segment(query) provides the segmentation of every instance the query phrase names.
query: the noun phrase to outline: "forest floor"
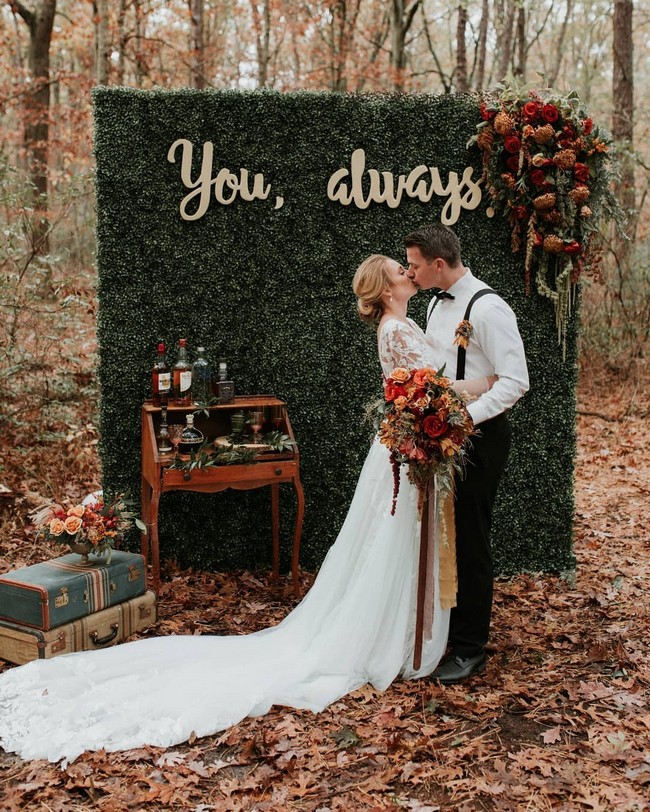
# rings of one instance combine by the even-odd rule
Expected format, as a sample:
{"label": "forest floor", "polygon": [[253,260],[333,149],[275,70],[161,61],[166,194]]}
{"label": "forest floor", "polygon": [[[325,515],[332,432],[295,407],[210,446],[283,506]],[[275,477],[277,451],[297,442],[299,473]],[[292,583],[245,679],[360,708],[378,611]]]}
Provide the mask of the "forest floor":
{"label": "forest floor", "polygon": [[[0,809],[54,812],[145,810],[249,810],[270,811],[401,810],[467,812],[487,810],[592,810],[650,810],[650,630],[647,589],[650,578],[650,519],[647,506],[650,487],[650,401],[647,373],[638,372],[624,381],[608,376],[580,381],[575,534],[576,572],[559,575],[525,574],[497,581],[492,642],[487,672],[463,685],[444,688],[425,680],[395,683],[383,694],[367,686],[343,698],[320,714],[276,708],[262,718],[248,719],[226,732],[166,749],[147,747],[122,753],[87,753],[65,768],[42,761],[28,762],[0,751]],[[99,486],[95,400],[90,386],[88,397],[52,405],[0,429],[2,453],[0,491],[0,571],[35,563],[57,552],[34,543],[28,510],[54,496],[75,501]],[[295,604],[288,577],[275,584],[266,572],[211,573],[181,570],[166,561],[157,624],[146,635],[244,633],[278,622]],[[88,387],[88,371],[77,357],[76,384]],[[308,588],[314,576],[305,572],[302,585]]]}

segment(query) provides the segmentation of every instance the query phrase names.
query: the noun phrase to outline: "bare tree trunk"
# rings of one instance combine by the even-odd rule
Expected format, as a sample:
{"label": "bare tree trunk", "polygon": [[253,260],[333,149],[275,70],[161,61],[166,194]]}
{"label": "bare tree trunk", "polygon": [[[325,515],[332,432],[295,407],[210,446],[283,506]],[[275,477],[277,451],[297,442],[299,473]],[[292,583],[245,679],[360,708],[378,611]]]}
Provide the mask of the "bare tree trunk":
{"label": "bare tree trunk", "polygon": [[443,86],[445,94],[452,92],[453,76],[449,76],[444,70],[436,51],[433,45],[433,41],[430,33],[424,5],[420,6],[422,12],[423,28],[428,47],[436,67],[436,72]]}
{"label": "bare tree trunk", "polygon": [[109,53],[111,49],[111,45],[109,41],[109,32],[108,5],[107,0],[94,0],[93,6],[95,25],[95,54],[96,80],[98,85],[109,85]]}
{"label": "bare tree trunk", "polygon": [[347,91],[346,66],[347,55],[345,46],[346,42],[347,5],[345,0],[335,0],[332,11],[331,34],[332,57],[331,70],[331,89],[335,92],[343,92]]}
{"label": "bare tree trunk", "polygon": [[204,69],[205,54],[204,49],[204,0],[189,0],[190,8],[190,73],[189,82],[190,86],[199,89],[203,89],[206,85]]}
{"label": "bare tree trunk", "polygon": [[458,92],[465,93],[469,91],[466,43],[466,28],[468,20],[467,5],[467,0],[461,0],[458,6],[456,58],[456,87]]}
{"label": "bare tree trunk", "polygon": [[28,159],[29,172],[34,191],[34,216],[31,239],[33,252],[38,255],[45,254],[49,251],[48,190],[49,115],[50,111],[50,45],[57,0],[40,0],[32,12],[17,0],[11,0],[12,11],[20,16],[28,27],[30,36],[29,49],[29,65],[32,78],[32,90],[25,95],[25,111],[24,142]]}
{"label": "bare tree trunk", "polygon": [[261,15],[256,0],[250,0],[255,35],[258,69],[258,87],[265,87],[268,83],[268,67],[271,56],[270,51],[270,30],[271,26],[270,13],[270,0],[263,0],[263,7]]}
{"label": "bare tree trunk", "polygon": [[143,51],[143,38],[142,34],[143,22],[143,12],[141,4],[141,0],[133,0],[133,6],[135,18],[135,81],[137,86],[141,88],[143,79],[147,72],[147,68],[145,63]]}
{"label": "bare tree trunk", "polygon": [[404,71],[406,64],[406,55],[405,46],[407,33],[411,26],[415,14],[422,0],[392,0],[391,17],[391,45],[390,64],[392,72],[393,89],[398,92],[404,92]]}
{"label": "bare tree trunk", "polygon": [[516,62],[513,73],[520,80],[525,81],[526,69],[527,46],[526,35],[526,16],[524,3],[520,2],[517,12],[516,33],[517,52],[516,53]]}
{"label": "bare tree trunk", "polygon": [[567,0],[565,16],[557,40],[557,45],[554,64],[548,76],[548,83],[549,87],[553,87],[557,81],[561,66],[564,53],[564,45],[566,37],[567,28],[573,12],[573,0]]}
{"label": "bare tree trunk", "polygon": [[126,52],[126,48],[128,37],[126,30],[126,8],[127,0],[120,0],[119,6],[117,23],[118,35],[118,53],[116,81],[119,87],[124,85]]}
{"label": "bare tree trunk", "polygon": [[[628,236],[633,239],[636,226],[635,207],[635,173],[633,153],[634,93],[633,70],[633,0],[615,0],[613,22],[613,98],[615,102],[612,123],[612,136],[625,148],[621,152],[621,182],[617,192],[618,200],[628,216]],[[627,259],[630,243],[626,243],[620,247]]]}
{"label": "bare tree trunk", "polygon": [[505,0],[505,9],[504,6],[504,0],[498,0],[495,4],[496,10],[497,32],[497,81],[503,81],[507,76],[512,56],[512,48],[513,32],[515,13],[515,4],[516,0]]}
{"label": "bare tree trunk", "polygon": [[475,84],[475,89],[479,91],[482,90],[485,83],[485,69],[487,46],[487,37],[489,18],[489,4],[488,0],[483,0],[481,17],[479,30],[478,51],[478,60]]}

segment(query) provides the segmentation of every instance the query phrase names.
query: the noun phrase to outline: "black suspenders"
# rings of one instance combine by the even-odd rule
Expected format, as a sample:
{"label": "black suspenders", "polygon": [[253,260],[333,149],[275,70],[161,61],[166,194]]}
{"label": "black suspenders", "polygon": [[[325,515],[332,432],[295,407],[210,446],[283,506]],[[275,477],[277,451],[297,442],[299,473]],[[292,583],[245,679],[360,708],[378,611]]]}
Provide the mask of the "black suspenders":
{"label": "black suspenders", "polygon": [[[463,380],[465,375],[466,349],[459,345],[457,357],[456,380]],[[490,288],[485,288],[476,292],[469,302],[466,309],[463,319],[468,321],[472,307],[475,301],[485,295],[490,294],[496,294],[496,291]]]}

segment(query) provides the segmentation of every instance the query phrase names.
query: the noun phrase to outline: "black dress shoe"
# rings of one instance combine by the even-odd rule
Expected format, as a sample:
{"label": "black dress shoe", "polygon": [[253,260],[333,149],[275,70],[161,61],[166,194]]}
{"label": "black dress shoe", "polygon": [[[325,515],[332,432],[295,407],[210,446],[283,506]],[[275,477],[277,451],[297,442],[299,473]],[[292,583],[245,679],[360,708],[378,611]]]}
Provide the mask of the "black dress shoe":
{"label": "black dress shoe", "polygon": [[444,685],[455,684],[463,681],[475,674],[479,674],[485,672],[486,658],[485,652],[481,653],[472,657],[468,657],[464,658],[458,655],[451,654],[443,660],[431,674],[431,678],[439,682]]}

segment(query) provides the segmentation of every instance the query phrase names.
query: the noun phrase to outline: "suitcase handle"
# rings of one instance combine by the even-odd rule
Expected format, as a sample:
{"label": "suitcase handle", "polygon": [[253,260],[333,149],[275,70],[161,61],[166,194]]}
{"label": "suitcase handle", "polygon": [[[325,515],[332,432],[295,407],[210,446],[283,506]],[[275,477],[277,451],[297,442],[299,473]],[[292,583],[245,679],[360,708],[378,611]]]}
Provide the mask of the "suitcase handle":
{"label": "suitcase handle", "polygon": [[100,639],[96,631],[91,632],[90,635],[94,645],[99,646],[104,646],[112,642],[117,636],[119,627],[119,623],[112,623],[111,628],[112,632],[104,637]]}

